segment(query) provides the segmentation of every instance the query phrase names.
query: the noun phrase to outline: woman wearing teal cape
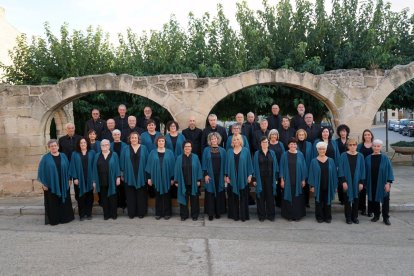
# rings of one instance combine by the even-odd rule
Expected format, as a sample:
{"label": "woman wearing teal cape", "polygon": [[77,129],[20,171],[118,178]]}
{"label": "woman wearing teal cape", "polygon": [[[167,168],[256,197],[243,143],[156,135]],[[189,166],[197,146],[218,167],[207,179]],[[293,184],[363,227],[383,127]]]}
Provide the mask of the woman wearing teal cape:
{"label": "woman wearing teal cape", "polygon": [[173,152],[165,148],[165,137],[161,135],[154,140],[158,148],[151,151],[149,155],[146,167],[146,171],[148,174],[148,185],[154,187],[155,193],[155,217],[158,221],[162,217],[167,220],[171,218],[172,213],[171,198],[169,191],[171,186],[173,184],[175,160]]}
{"label": "woman wearing teal cape", "polygon": [[340,157],[336,141],[332,139],[332,135],[327,127],[323,127],[320,131],[318,137],[319,138],[314,141],[313,148],[313,155],[314,159],[317,155],[318,157],[318,152],[316,148],[316,144],[322,141],[328,144],[326,155],[334,160],[337,167],[339,164],[339,157]]}
{"label": "woman wearing teal cape", "polygon": [[92,178],[96,191],[96,192],[100,193],[100,203],[103,209],[104,220],[108,220],[110,218],[117,219],[117,192],[116,187],[120,185],[121,182],[120,179],[121,174],[119,166],[119,159],[117,153],[110,151],[110,141],[105,139],[101,141],[101,153],[97,153],[95,156],[93,168],[93,178]]}
{"label": "woman wearing teal cape", "polygon": [[41,158],[38,169],[38,179],[42,186],[44,193],[45,219],[45,224],[55,225],[72,221],[74,219],[74,215],[70,196],[69,181],[69,162],[65,154],[58,152],[59,148],[57,140],[53,139],[48,142],[48,147],[50,152],[46,154]]}
{"label": "woman wearing teal cape", "polygon": [[266,136],[263,136],[260,141],[261,149],[255,152],[253,159],[253,177],[252,181],[256,189],[257,214],[258,214],[259,221],[263,221],[267,219],[271,221],[275,221],[275,205],[276,185],[279,170],[276,155],[273,151],[269,150],[269,142]]}
{"label": "woman wearing teal cape", "polygon": [[225,172],[226,178],[226,183],[228,183],[227,191],[228,195],[228,217],[238,221],[239,219],[242,221],[249,220],[248,200],[249,192],[248,183],[250,183],[253,172],[250,151],[243,147],[243,141],[241,135],[239,134],[233,135],[232,142],[233,148],[227,151]]}
{"label": "woman wearing teal cape", "polygon": [[[310,166],[311,161],[314,157],[312,151],[313,151],[312,146],[312,144],[306,140],[307,138],[307,132],[303,129],[298,129],[296,132],[297,145],[297,149],[302,153],[304,157],[306,162],[307,167],[308,171]],[[310,190],[308,182],[306,180],[305,186],[303,189],[306,207],[310,208],[309,201],[309,194]]]}
{"label": "woman wearing teal cape", "polygon": [[382,206],[382,215],[384,224],[391,225],[389,218],[389,206],[391,185],[394,180],[394,177],[391,163],[387,156],[381,153],[383,141],[376,139],[372,142],[373,154],[368,156],[365,160],[366,166],[366,183],[368,198],[374,217],[370,220],[374,222],[378,221],[381,213],[381,208],[380,203]]}
{"label": "woman wearing teal cape", "polygon": [[362,154],[356,151],[357,144],[357,140],[353,138],[349,138],[347,142],[348,150],[342,154],[340,158],[338,174],[339,180],[339,185],[341,185],[343,189],[344,197],[344,208],[345,216],[347,224],[351,224],[353,223],[358,224],[359,222],[358,218],[359,196],[362,189],[366,174],[365,169],[365,163],[364,158]]}
{"label": "woman wearing teal cape", "polygon": [[224,187],[224,173],[226,162],[226,152],[223,148],[219,146],[221,143],[221,135],[217,132],[212,132],[207,137],[207,142],[209,146],[204,149],[202,157],[202,167],[205,185],[205,212],[208,216],[209,220],[213,220],[214,216],[217,219],[226,212],[226,199]]}
{"label": "woman wearing teal cape", "polygon": [[324,142],[319,142],[316,146],[319,155],[310,162],[308,182],[315,197],[315,216],[318,223],[326,222],[327,223],[331,223],[332,218],[331,209],[332,200],[334,199],[338,182],[336,165],[333,159],[326,156],[327,144]]}
{"label": "woman wearing teal cape", "polygon": [[72,154],[70,165],[69,175],[73,180],[74,185],[78,186],[79,191],[78,206],[79,217],[82,222],[85,218],[89,220],[92,218],[92,210],[94,198],[93,193],[93,187],[92,174],[94,159],[96,154],[95,151],[88,148],[89,144],[85,138],[82,138],[77,142],[75,150]]}
{"label": "woman wearing teal cape", "polygon": [[[285,151],[285,149],[283,143],[279,141],[279,134],[278,130],[272,128],[269,132],[268,136],[269,144],[269,149],[275,152],[277,161],[278,162],[278,166],[280,169],[280,161],[281,157]],[[278,207],[281,207],[282,197],[283,195],[282,190],[280,184],[280,175],[279,175],[276,186],[276,193],[275,200],[276,204],[274,204]]]}
{"label": "woman wearing teal cape", "polygon": [[307,177],[307,168],[305,159],[302,153],[297,150],[296,138],[291,137],[288,142],[288,150],[282,156],[280,163],[281,188],[284,189],[281,210],[281,215],[290,221],[292,220],[297,221],[306,215],[306,211],[305,202],[302,189],[305,185],[305,181]]}
{"label": "woman wearing teal cape", "polygon": [[139,143],[140,135],[135,131],[129,134],[130,145],[124,148],[121,153],[120,160],[120,167],[124,184],[128,215],[131,219],[137,216],[142,219],[147,213],[148,198],[147,193],[147,185],[146,187],[147,179],[145,169],[148,157],[148,153],[147,148]]}
{"label": "woman wearing teal cape", "polygon": [[[121,141],[121,137],[122,135],[120,131],[116,129],[112,131],[114,141],[110,143],[110,151],[117,154],[119,160],[121,155],[122,150],[128,146],[125,142]],[[121,184],[117,186],[116,187],[117,206],[118,208],[122,208],[124,210],[126,207],[125,186],[122,180],[121,179]]]}
{"label": "woman wearing teal cape", "polygon": [[191,217],[193,221],[199,220],[198,219],[200,211],[199,200],[199,196],[200,192],[199,189],[201,182],[202,175],[201,170],[201,165],[197,155],[192,153],[192,144],[190,140],[183,142],[183,154],[177,157],[175,164],[174,176],[174,180],[178,188],[177,197],[180,207],[180,216],[182,221],[186,220],[189,216],[188,201],[190,201],[191,211]]}

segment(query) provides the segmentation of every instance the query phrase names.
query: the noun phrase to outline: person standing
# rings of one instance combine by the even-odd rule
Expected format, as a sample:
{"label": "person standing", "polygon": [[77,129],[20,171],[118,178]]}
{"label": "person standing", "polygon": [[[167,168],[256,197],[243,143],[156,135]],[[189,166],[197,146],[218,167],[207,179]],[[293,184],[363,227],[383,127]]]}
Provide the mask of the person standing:
{"label": "person standing", "polygon": [[277,104],[273,104],[271,108],[271,115],[267,117],[268,123],[268,130],[275,129],[279,130],[280,129],[282,125],[281,126],[282,116],[278,113],[280,113],[280,109],[278,105]]}
{"label": "person standing", "polygon": [[321,128],[320,125],[314,123],[313,113],[306,113],[304,117],[305,124],[303,129],[306,131],[307,135],[307,141],[313,144],[314,142],[318,137],[320,129]]}
{"label": "person standing", "polygon": [[88,134],[90,130],[95,130],[97,138],[96,138],[99,142],[102,138],[102,134],[106,127],[106,122],[100,118],[100,113],[98,109],[94,108],[93,110],[92,108],[92,118],[87,121],[86,120],[84,131],[84,137],[88,137]]}
{"label": "person standing", "polygon": [[112,132],[115,128],[115,120],[111,118],[106,121],[106,127],[102,134],[102,139],[106,139],[110,141],[111,142],[113,142]]}
{"label": "person standing", "polygon": [[259,151],[261,148],[260,142],[262,137],[267,137],[269,133],[268,124],[268,123],[267,119],[261,119],[260,122],[259,127],[260,125],[260,129],[255,131],[253,135],[253,141],[255,153],[258,149]]}
{"label": "person standing", "polygon": [[[297,147],[297,149],[302,153],[305,158],[307,169],[308,171],[310,166],[311,161],[313,158],[312,153],[313,155],[312,148],[312,144],[306,140],[307,138],[307,134],[305,130],[301,129],[300,129],[296,131]],[[303,191],[305,200],[305,204],[308,209],[310,206],[309,201],[310,189],[309,185],[306,180],[305,188],[304,186]]]}
{"label": "person standing", "polygon": [[188,128],[184,129],[182,133],[186,139],[186,140],[190,140],[192,143],[192,153],[196,153],[199,158],[201,161],[202,155],[201,144],[202,134],[202,130],[196,127],[196,121],[194,116],[190,116],[189,120],[189,124]]}
{"label": "person standing", "polygon": [[284,146],[287,150],[288,146],[288,143],[290,139],[295,137],[295,129],[291,127],[290,126],[290,121],[288,117],[287,116],[283,116],[281,122],[282,126],[281,127],[279,130],[279,141],[283,143]]}
{"label": "person standing", "polygon": [[146,146],[149,152],[157,148],[155,141],[161,135],[160,132],[156,131],[156,123],[152,119],[148,119],[146,127],[147,131],[141,134],[141,143]]}
{"label": "person standing", "polygon": [[202,151],[208,146],[207,142],[207,138],[210,133],[213,132],[218,132],[222,138],[222,140],[220,146],[224,148],[227,142],[227,133],[225,128],[217,124],[217,116],[214,114],[210,114],[208,117],[208,121],[209,125],[203,130],[202,135],[201,145],[202,147]]}
{"label": "person standing", "polygon": [[304,129],[306,125],[304,118],[305,114],[305,107],[303,103],[299,103],[297,106],[297,113],[292,119],[292,128],[296,131],[299,129]]}
{"label": "person standing", "polygon": [[[357,151],[361,153],[365,158],[373,153],[372,144],[374,137],[373,133],[368,129],[365,129],[362,134],[362,141],[359,145],[358,143]],[[369,217],[373,217],[372,213],[373,213],[368,202],[368,209],[367,207],[367,194],[366,187],[365,187],[360,191],[359,198],[359,209],[362,215],[366,215]]]}
{"label": "person standing", "polygon": [[155,124],[155,130],[158,132],[160,132],[160,121],[157,117],[153,116],[153,113],[151,107],[147,106],[145,106],[143,112],[144,112],[144,116],[138,119],[137,126],[144,130],[147,129],[147,125],[149,122],[149,120],[152,120]]}
{"label": "person standing", "polygon": [[136,117],[131,115],[132,116],[128,116],[128,125],[121,133],[121,140],[126,143],[128,143],[129,139],[129,135],[133,132],[136,132],[141,135],[144,131],[144,129],[143,129],[137,125],[137,121]]}
{"label": "person standing", "polygon": [[70,196],[69,175],[69,161],[64,153],[59,152],[59,146],[56,139],[50,139],[47,144],[49,151],[50,152],[42,156],[39,164],[37,177],[42,186],[44,194],[45,220],[45,224],[56,225],[62,223],[67,223],[74,220],[74,215]]}
{"label": "person standing", "polygon": [[114,128],[120,130],[122,134],[128,127],[128,116],[126,115],[127,111],[127,109],[125,105],[124,104],[120,104],[118,107],[118,112],[119,116],[117,116],[114,118],[115,124]]}
{"label": "person standing", "polygon": [[247,121],[242,125],[245,127],[241,128],[245,131],[245,134],[248,139],[250,150],[252,157],[255,152],[254,150],[254,146],[253,135],[255,131],[260,129],[260,127],[259,123],[255,121],[255,116],[253,112],[249,112],[248,114],[247,112]]}
{"label": "person standing", "polygon": [[[117,129],[116,129],[112,132],[114,141],[110,143],[110,151],[116,153],[119,161],[119,159],[121,155],[122,150],[126,147],[127,147],[127,144],[122,141],[121,140],[121,132]],[[117,196],[116,195],[117,205],[118,207],[123,209],[123,212],[126,207],[125,186],[122,180],[121,179],[121,184],[116,186],[116,190]]]}
{"label": "person standing", "polygon": [[[336,140],[336,142],[338,149],[339,154],[342,155],[342,153],[347,151],[347,141],[349,137],[350,130],[348,126],[344,124],[342,124],[337,127],[337,133],[339,136]],[[344,203],[344,193],[342,185],[338,185],[338,198],[342,206]]]}

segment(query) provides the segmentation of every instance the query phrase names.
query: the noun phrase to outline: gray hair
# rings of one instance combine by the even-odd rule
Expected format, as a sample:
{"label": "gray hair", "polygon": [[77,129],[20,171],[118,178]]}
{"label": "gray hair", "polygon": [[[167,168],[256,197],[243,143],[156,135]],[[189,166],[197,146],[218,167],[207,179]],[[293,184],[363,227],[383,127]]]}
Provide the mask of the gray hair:
{"label": "gray hair", "polygon": [[71,126],[75,126],[74,127],[76,126],[71,122],[70,122],[65,125],[65,129],[66,129]]}
{"label": "gray hair", "polygon": [[209,114],[208,119],[217,119],[217,115],[213,114]]}
{"label": "gray hair", "polygon": [[207,138],[207,142],[210,147],[211,145],[211,139],[212,137],[216,137],[218,141],[218,145],[220,145],[222,140],[222,139],[221,135],[217,132],[212,132],[208,134]]}
{"label": "gray hair", "polygon": [[260,119],[259,123],[266,122],[267,122],[269,121],[265,118],[261,118],[263,119]]}
{"label": "gray hair", "polygon": [[104,139],[101,141],[101,145],[106,144],[110,144],[110,141],[108,139]]}
{"label": "gray hair", "polygon": [[249,112],[248,111],[247,116],[253,116],[254,117],[255,116],[253,112]]}
{"label": "gray hair", "polygon": [[279,134],[278,130],[274,129],[271,129],[269,132],[268,137],[269,141],[272,135],[277,135],[277,136],[279,140]]}
{"label": "gray hair", "polygon": [[374,139],[372,143],[374,145],[381,145],[382,146],[383,145],[383,141],[379,139]]}
{"label": "gray hair", "polygon": [[56,143],[58,146],[58,140],[54,139],[50,139],[47,143],[47,145],[49,148],[51,144]]}
{"label": "gray hair", "polygon": [[121,131],[117,129],[114,129],[112,132],[112,134],[121,134]]}
{"label": "gray hair", "polygon": [[327,149],[327,145],[328,147],[327,143],[326,143],[322,141],[320,143],[319,141],[316,145],[316,148],[319,149],[323,148],[326,149]]}

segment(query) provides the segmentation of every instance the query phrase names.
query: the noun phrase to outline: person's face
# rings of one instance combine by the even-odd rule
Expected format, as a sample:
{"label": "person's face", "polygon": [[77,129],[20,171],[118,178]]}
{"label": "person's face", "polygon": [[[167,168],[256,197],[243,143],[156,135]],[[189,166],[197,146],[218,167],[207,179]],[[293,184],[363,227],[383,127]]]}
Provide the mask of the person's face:
{"label": "person's face", "polygon": [[138,135],[134,134],[130,136],[130,141],[131,145],[138,145],[139,141]]}
{"label": "person's face", "polygon": [[66,128],[67,135],[72,136],[75,134],[75,126],[73,125],[68,125]]}
{"label": "person's face", "polygon": [[305,133],[303,132],[299,132],[298,135],[298,140],[300,141],[304,141],[305,139]]}
{"label": "person's face", "polygon": [[80,148],[82,151],[87,150],[87,143],[85,139],[81,139],[80,142]]}
{"label": "person's face", "polygon": [[120,116],[121,117],[123,118],[125,116],[126,112],[126,107],[122,106],[118,107],[118,112]]}
{"label": "person's face", "polygon": [[194,129],[196,126],[196,121],[194,117],[191,117],[189,120],[189,128]]}
{"label": "person's face", "polygon": [[327,149],[323,147],[321,147],[317,149],[319,156],[325,156],[326,154]]}
{"label": "person's face", "polygon": [[213,146],[217,146],[218,144],[218,140],[216,136],[212,136],[210,140],[211,145]]}
{"label": "person's face", "polygon": [[215,118],[209,118],[208,120],[211,127],[214,128],[217,126],[217,119]]}
{"label": "person's face", "polygon": [[278,135],[277,134],[273,134],[270,136],[270,140],[273,142],[276,142],[278,139]]}
{"label": "person's face", "polygon": [[173,123],[172,123],[169,128],[169,132],[171,132],[175,133],[177,130],[177,128],[175,124]]}
{"label": "person's face", "polygon": [[265,131],[266,130],[268,126],[268,122],[267,121],[263,121],[261,122],[260,123],[260,127],[262,131]]}
{"label": "person's face", "polygon": [[347,136],[347,131],[343,129],[343,130],[340,131],[340,137],[342,138],[346,138]]}
{"label": "person's face", "polygon": [[239,136],[235,136],[233,139],[233,143],[234,147],[242,146],[241,145],[240,137]]}
{"label": "person's face", "polygon": [[239,123],[243,123],[244,121],[244,116],[241,114],[237,114],[236,117],[236,121]]}
{"label": "person's face", "polygon": [[312,125],[313,123],[313,115],[309,114],[307,114],[304,119],[306,124],[308,125]]}
{"label": "person's face", "polygon": [[290,124],[290,123],[289,119],[285,118],[283,119],[282,120],[282,125],[285,129],[289,128]]}
{"label": "person's face", "polygon": [[150,107],[145,107],[144,109],[144,113],[145,117],[149,117],[147,118],[151,117],[152,113],[152,111]]}
{"label": "person's face", "polygon": [[357,143],[355,142],[350,142],[349,144],[348,142],[348,147],[349,151],[353,153],[356,152],[357,148]]}
{"label": "person's face", "polygon": [[163,139],[159,139],[157,143],[157,147],[160,149],[163,149],[165,146],[165,140]]}
{"label": "person's face", "polygon": [[372,136],[370,132],[366,131],[363,136],[365,142],[372,142]]}
{"label": "person's face", "polygon": [[192,148],[191,143],[186,143],[184,146],[184,154],[188,156],[189,155],[191,154]]}
{"label": "person's face", "polygon": [[280,110],[279,106],[277,105],[273,105],[271,109],[273,115],[278,115]]}
{"label": "person's face", "polygon": [[92,132],[88,134],[88,136],[90,140],[91,141],[95,141],[96,139],[96,133],[94,132]]}
{"label": "person's face", "polygon": [[248,114],[247,116],[247,120],[249,123],[253,123],[254,121],[254,115]]}
{"label": "person's face", "polygon": [[92,112],[92,116],[93,120],[95,120],[99,119],[100,113],[98,110],[93,110]]}
{"label": "person's face", "polygon": [[107,121],[107,127],[109,130],[113,130],[115,127],[115,121],[111,119]]}
{"label": "person's face", "polygon": [[136,118],[132,117],[128,118],[128,124],[130,128],[134,128],[136,125]]}
{"label": "person's face", "polygon": [[325,128],[322,132],[322,137],[324,140],[329,139],[329,130]]}
{"label": "person's face", "polygon": [[147,128],[148,132],[152,132],[151,133],[155,131],[155,127],[156,128],[154,123],[149,123],[148,125],[147,123]]}
{"label": "person's face", "polygon": [[267,150],[269,146],[269,142],[266,138],[266,140],[261,141],[261,146],[262,150]]}
{"label": "person's face", "polygon": [[121,134],[119,133],[113,133],[112,136],[113,136],[114,142],[119,142],[121,138]]}
{"label": "person's face", "polygon": [[107,153],[108,152],[110,148],[110,144],[106,142],[102,143],[101,144],[101,150],[103,153]]}
{"label": "person's face", "polygon": [[232,131],[233,135],[238,134],[240,134],[240,127],[236,126],[234,126],[233,128],[232,126]]}
{"label": "person's face", "polygon": [[297,143],[293,142],[289,143],[288,147],[290,151],[295,151],[297,148]]}
{"label": "person's face", "polygon": [[381,151],[382,146],[379,144],[376,144],[372,145],[373,152],[376,154],[379,154]]}
{"label": "person's face", "polygon": [[58,152],[59,148],[58,144],[55,142],[53,143],[51,143],[48,148],[49,148],[49,149],[52,154],[56,154]]}
{"label": "person's face", "polygon": [[303,115],[305,112],[305,106],[303,104],[299,104],[297,107],[298,114],[299,114]]}

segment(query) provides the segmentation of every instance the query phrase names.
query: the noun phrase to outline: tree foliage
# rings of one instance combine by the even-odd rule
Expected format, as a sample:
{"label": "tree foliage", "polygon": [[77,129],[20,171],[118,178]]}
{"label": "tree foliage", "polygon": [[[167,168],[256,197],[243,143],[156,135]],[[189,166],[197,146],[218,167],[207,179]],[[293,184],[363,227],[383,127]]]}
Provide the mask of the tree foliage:
{"label": "tree foliage", "polygon": [[[249,8],[247,1],[237,2],[236,27],[232,26],[221,5],[217,5],[217,13],[213,16],[207,13],[198,18],[190,12],[187,26],[182,27],[173,15],[160,31],[143,32],[140,36],[129,29],[126,35],[118,35],[119,44],[115,47],[101,28],[89,27],[85,32],[77,30],[70,32],[67,24],[62,25],[58,36],[53,34],[46,22],[44,37],[33,37],[30,42],[24,34],[17,39],[17,45],[10,54],[14,63],[10,66],[2,66],[6,73],[6,81],[15,84],[52,84],[69,77],[73,77],[111,72],[118,74],[126,73],[137,76],[164,74],[194,73],[201,77],[223,77],[254,69],[265,68],[275,69],[282,68],[319,74],[329,70],[358,68],[377,69],[389,69],[398,64],[405,64],[414,60],[414,16],[406,9],[398,12],[392,11],[391,4],[380,0],[332,0],[332,10],[327,12],[323,1],[296,0],[293,6],[289,0],[279,0],[275,6],[264,0],[262,9],[256,11]],[[310,95],[295,88],[277,85],[251,87],[230,96],[217,104],[213,111],[221,118],[230,118],[237,112],[253,111],[260,114],[268,113],[270,104],[279,103],[283,113],[295,113],[295,105],[300,99],[319,119],[327,112],[326,107]],[[165,120],[171,116],[158,105],[140,97],[123,93],[96,93],[74,101],[75,113],[79,121],[88,119],[91,107],[99,107],[104,116],[108,117],[116,113],[118,103],[128,103],[130,114],[140,114],[144,105],[150,104],[158,116]],[[413,82],[408,82],[393,93],[384,103],[383,107],[414,107]]]}

